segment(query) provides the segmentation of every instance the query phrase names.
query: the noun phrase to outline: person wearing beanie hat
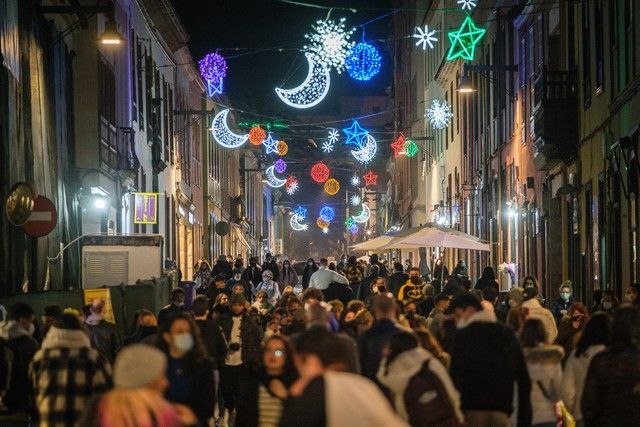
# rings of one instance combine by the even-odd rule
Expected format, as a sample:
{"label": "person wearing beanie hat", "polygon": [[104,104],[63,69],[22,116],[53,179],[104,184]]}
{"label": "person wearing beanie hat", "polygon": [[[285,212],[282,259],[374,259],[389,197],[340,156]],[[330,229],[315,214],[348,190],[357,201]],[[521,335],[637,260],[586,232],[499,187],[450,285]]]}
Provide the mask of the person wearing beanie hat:
{"label": "person wearing beanie hat", "polygon": [[538,291],[537,287],[524,287],[523,294],[524,301],[520,306],[529,310],[529,315],[528,317],[540,319],[544,325],[547,336],[547,344],[553,343],[558,334],[558,331],[555,319],[551,311],[543,307],[537,297],[538,295]]}
{"label": "person wearing beanie hat", "polygon": [[192,410],[187,406],[168,402],[163,395],[169,384],[165,374],[167,365],[167,360],[165,354],[157,348],[142,344],[133,344],[122,350],[116,358],[113,371],[114,389],[105,394],[88,407],[84,415],[81,425],[88,426],[148,426],[152,425],[160,427],[194,426],[199,423]]}
{"label": "person wearing beanie hat", "polygon": [[[235,410],[239,403],[246,397],[242,395],[247,389],[251,373],[259,366],[261,344],[263,336],[262,329],[253,317],[247,313],[247,300],[243,294],[233,294],[231,300],[231,312],[220,317],[219,323],[228,344],[228,352],[221,370],[221,389],[226,409],[223,419],[230,425],[234,425],[235,415]],[[263,278],[269,276],[271,272],[267,270],[263,274]],[[274,286],[277,291],[277,284],[271,282]]]}

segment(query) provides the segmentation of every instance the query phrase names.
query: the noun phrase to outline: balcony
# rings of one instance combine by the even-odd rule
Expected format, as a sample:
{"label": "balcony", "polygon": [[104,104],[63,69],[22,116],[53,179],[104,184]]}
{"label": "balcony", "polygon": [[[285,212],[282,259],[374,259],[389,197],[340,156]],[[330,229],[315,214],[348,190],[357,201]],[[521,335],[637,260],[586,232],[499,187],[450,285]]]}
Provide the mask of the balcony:
{"label": "balcony", "polygon": [[578,143],[578,119],[576,85],[575,73],[566,71],[549,71],[544,68],[534,82],[533,111],[530,119],[535,151],[534,163],[538,170],[549,170],[561,162],[570,160],[576,156]]}

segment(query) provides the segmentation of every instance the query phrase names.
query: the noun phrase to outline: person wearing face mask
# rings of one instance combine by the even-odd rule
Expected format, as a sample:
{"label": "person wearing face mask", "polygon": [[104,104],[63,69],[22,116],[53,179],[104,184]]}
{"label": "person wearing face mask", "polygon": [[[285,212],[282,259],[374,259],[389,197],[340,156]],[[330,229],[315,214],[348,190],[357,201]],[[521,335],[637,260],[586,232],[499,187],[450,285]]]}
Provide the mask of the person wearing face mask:
{"label": "person wearing face mask", "polygon": [[243,292],[249,301],[251,302],[253,301],[253,297],[251,285],[249,283],[242,279],[242,272],[239,270],[235,270],[231,279],[227,280],[225,285],[227,293],[231,296],[234,292],[234,288],[239,285],[243,288]]}
{"label": "person wearing face mask", "polygon": [[553,314],[557,324],[561,323],[563,317],[568,313],[569,309],[575,302],[575,301],[572,295],[572,284],[570,280],[565,280],[559,288],[559,298],[553,303],[552,308],[552,314]]}
{"label": "person wearing face mask", "polygon": [[255,257],[250,257],[248,267],[244,271],[242,275],[242,279],[246,281],[252,288],[257,286],[261,282],[262,276],[262,272],[261,267],[257,265],[257,261]]}
{"label": "person wearing face mask", "polygon": [[[26,419],[35,412],[32,404],[33,398],[33,389],[29,380],[28,371],[29,365],[40,345],[33,337],[35,330],[35,313],[27,304],[19,303],[9,308],[8,320],[0,322],[0,377],[2,381],[0,385],[0,391],[2,395],[2,402],[10,413]],[[12,364],[6,364],[4,360],[12,360]]]}
{"label": "person wearing face mask", "polygon": [[158,314],[158,325],[161,327],[170,320],[173,315],[182,313],[185,311],[184,307],[185,295],[184,290],[180,288],[172,289],[171,296],[171,303],[161,309]]}
{"label": "person wearing face mask", "polygon": [[273,258],[271,253],[267,253],[265,256],[265,262],[262,266],[262,271],[263,273],[267,270],[271,271],[272,275],[272,278],[276,281],[280,280],[279,279],[279,268],[276,261]]}
{"label": "person wearing face mask", "polygon": [[265,291],[268,297],[268,301],[275,306],[280,298],[280,290],[278,284],[273,279],[273,273],[269,270],[265,270],[267,271],[263,271],[262,280],[258,286],[252,290],[255,296],[260,291]]}
{"label": "person wearing face mask", "polygon": [[596,311],[603,311],[608,313],[613,314],[620,304],[614,293],[610,290],[605,290],[602,292],[602,296],[600,304],[598,304]]}
{"label": "person wearing face mask", "polygon": [[309,258],[303,272],[302,283],[303,290],[308,288],[311,276],[318,270],[318,267],[313,258]]}
{"label": "person wearing face mask", "polygon": [[293,269],[289,260],[285,259],[283,263],[282,269],[280,273],[279,286],[281,293],[285,287],[290,286],[294,288],[298,285],[299,279],[297,274],[295,270]]}
{"label": "person wearing face mask", "polygon": [[[231,304],[231,313],[221,317],[219,323],[228,344],[228,352],[222,368],[221,377],[221,388],[226,410],[223,421],[228,421],[228,425],[234,425],[235,411],[238,405],[246,396],[248,380],[259,366],[260,343],[263,337],[262,329],[251,315],[247,313],[246,298],[241,294],[232,295]],[[265,274],[270,273],[268,270]]]}
{"label": "person wearing face mask", "polygon": [[409,279],[400,289],[398,293],[398,300],[404,303],[409,300],[414,300],[418,301],[422,299],[422,291],[425,285],[426,285],[421,276],[420,271],[417,267],[413,267],[409,272]]}
{"label": "person wearing face mask", "polygon": [[[465,292],[455,297],[452,303],[457,328],[452,350],[450,374],[456,388],[460,393],[462,411],[469,426],[511,426],[509,418],[514,410],[514,402],[517,402],[517,426],[531,426],[532,409],[530,397],[531,384],[522,349],[514,332],[506,326],[497,322],[494,316],[490,316],[483,310],[479,300],[471,293]],[[517,392],[517,400],[514,400],[514,391]]]}
{"label": "person wearing face mask", "polygon": [[215,396],[214,365],[208,357],[206,349],[202,341],[198,327],[190,314],[186,313],[180,313],[175,315],[160,328],[158,346],[167,356],[166,376],[169,381],[169,386],[165,392],[165,398],[172,403],[185,405],[193,411],[200,425],[206,426],[213,415]]}

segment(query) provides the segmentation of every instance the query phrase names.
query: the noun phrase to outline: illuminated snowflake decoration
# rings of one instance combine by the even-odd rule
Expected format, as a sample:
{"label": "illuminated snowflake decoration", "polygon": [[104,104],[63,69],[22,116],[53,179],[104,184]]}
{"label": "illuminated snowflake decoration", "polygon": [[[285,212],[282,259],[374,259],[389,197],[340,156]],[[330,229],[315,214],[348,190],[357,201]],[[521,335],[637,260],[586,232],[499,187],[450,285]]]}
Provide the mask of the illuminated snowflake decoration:
{"label": "illuminated snowflake decoration", "polygon": [[358,195],[352,195],[350,199],[350,202],[352,206],[359,206],[361,203],[361,197]]}
{"label": "illuminated snowflake decoration", "polygon": [[339,138],[339,134],[338,130],[334,128],[330,128],[329,131],[327,139],[327,141],[333,144],[337,143],[337,142]]}
{"label": "illuminated snowflake decoration", "polygon": [[360,187],[361,181],[361,180],[359,176],[355,175],[350,179],[351,185],[358,187],[359,185]]}
{"label": "illuminated snowflake decoration", "polygon": [[329,229],[328,227],[324,227],[323,229],[322,227],[322,231],[324,234],[328,234],[329,233]]}
{"label": "illuminated snowflake decoration", "polygon": [[304,51],[310,53],[327,68],[334,68],[339,74],[343,71],[348,53],[355,43],[348,40],[356,29],[345,30],[345,18],[341,18],[338,23],[332,20],[328,19],[324,21],[317,21],[316,25],[312,26],[314,33],[304,35],[309,40],[309,44],[304,46]]}
{"label": "illuminated snowflake decoration", "polygon": [[326,153],[330,153],[333,151],[334,147],[334,143],[333,143],[328,140],[322,144],[322,150]]}
{"label": "illuminated snowflake decoration", "polygon": [[446,101],[442,101],[435,99],[437,100],[433,100],[431,105],[426,111],[426,116],[432,126],[437,129],[443,129],[447,127],[453,115],[450,107]]}
{"label": "illuminated snowflake decoration", "polygon": [[477,0],[458,0],[457,3],[457,4],[461,5],[462,10],[468,9],[470,11],[476,6],[477,2]]}
{"label": "illuminated snowflake decoration", "polygon": [[299,187],[299,183],[297,180],[287,185],[286,186],[286,191],[288,195],[293,195],[298,191]]}
{"label": "illuminated snowflake decoration", "polygon": [[416,27],[413,37],[417,39],[416,46],[422,45],[422,49],[425,50],[427,49],[427,44],[432,50],[434,47],[434,43],[439,40],[435,37],[436,30],[429,30],[428,26],[425,25],[424,30],[420,27]]}

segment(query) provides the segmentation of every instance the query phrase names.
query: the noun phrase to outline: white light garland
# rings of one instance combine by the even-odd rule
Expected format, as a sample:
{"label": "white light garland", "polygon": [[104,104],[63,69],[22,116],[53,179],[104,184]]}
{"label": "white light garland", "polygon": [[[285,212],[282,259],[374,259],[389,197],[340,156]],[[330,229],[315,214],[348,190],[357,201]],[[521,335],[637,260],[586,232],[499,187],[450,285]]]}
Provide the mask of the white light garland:
{"label": "white light garland", "polygon": [[343,71],[347,55],[350,49],[354,46],[354,42],[349,41],[350,37],[354,33],[355,29],[345,30],[345,23],[346,19],[343,16],[338,23],[329,19],[322,21],[317,21],[316,25],[312,26],[314,33],[304,35],[309,40],[309,44],[304,46],[304,51],[312,54],[327,68],[335,68],[339,74]]}
{"label": "white light garland", "polygon": [[367,134],[366,136],[366,140],[362,146],[359,150],[351,150],[351,153],[355,159],[364,164],[371,162],[375,156],[377,152],[377,143],[375,139],[371,135]]}
{"label": "white light garland", "polygon": [[227,124],[227,117],[230,111],[229,109],[225,109],[217,113],[212,122],[210,130],[214,139],[215,139],[217,143],[226,148],[236,148],[241,146],[247,141],[249,136],[248,134],[240,135],[233,133],[229,128]]}
{"label": "white light garland", "polygon": [[441,101],[437,99],[433,100],[431,105],[426,111],[426,116],[432,126],[437,129],[443,129],[447,127],[453,115],[450,107],[446,101]]}
{"label": "white light garland", "polygon": [[351,205],[355,207],[361,204],[361,198],[359,195],[355,194],[351,196],[350,201]]}
{"label": "white light garland", "polygon": [[330,76],[329,69],[319,61],[311,53],[305,53],[308,64],[308,73],[303,83],[296,87],[291,89],[284,89],[276,87],[275,91],[279,98],[286,104],[292,107],[300,109],[310,108],[320,103],[328,93],[330,85]]}
{"label": "white light garland", "polygon": [[419,39],[416,42],[416,46],[422,45],[422,49],[426,51],[427,45],[432,49],[434,48],[434,43],[439,40],[433,35],[436,33],[436,30],[431,30],[431,32],[426,24],[424,30],[420,27],[416,27],[413,38]]}

